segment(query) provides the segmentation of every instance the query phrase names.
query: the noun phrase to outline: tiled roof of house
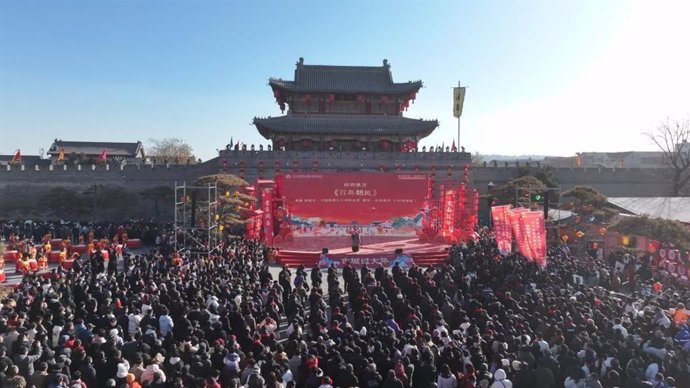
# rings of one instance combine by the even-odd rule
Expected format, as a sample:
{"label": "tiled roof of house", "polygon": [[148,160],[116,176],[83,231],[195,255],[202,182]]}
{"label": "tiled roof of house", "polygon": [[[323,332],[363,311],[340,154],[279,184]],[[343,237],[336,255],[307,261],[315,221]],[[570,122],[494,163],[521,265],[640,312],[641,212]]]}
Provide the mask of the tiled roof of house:
{"label": "tiled roof of house", "polygon": [[138,154],[142,146],[142,142],[133,142],[129,143],[121,142],[96,142],[74,141],[69,141],[55,140],[47,153],[51,155],[58,155],[64,149],[65,155],[69,155],[73,153],[77,154],[92,155],[100,155],[105,148],[108,156],[116,156],[137,157]]}
{"label": "tiled roof of house", "polygon": [[438,121],[406,118],[401,116],[323,115],[289,115],[273,118],[255,118],[254,123],[264,137],[269,138],[271,133],[286,134],[330,134],[353,135],[413,135],[423,137],[428,136],[438,125]]}
{"label": "tiled roof of house", "polygon": [[690,197],[607,197],[608,202],[635,215],[646,215],[652,217],[679,221],[685,223],[690,223]]}
{"label": "tiled roof of house", "polygon": [[383,94],[402,94],[416,92],[422,87],[422,81],[411,81],[404,83],[394,83],[388,62],[384,60],[383,66],[378,67],[370,66],[337,66],[315,65],[304,65],[302,57],[297,64],[294,80],[286,80],[271,78],[269,82],[273,89],[282,89],[292,92],[309,93],[342,93]]}

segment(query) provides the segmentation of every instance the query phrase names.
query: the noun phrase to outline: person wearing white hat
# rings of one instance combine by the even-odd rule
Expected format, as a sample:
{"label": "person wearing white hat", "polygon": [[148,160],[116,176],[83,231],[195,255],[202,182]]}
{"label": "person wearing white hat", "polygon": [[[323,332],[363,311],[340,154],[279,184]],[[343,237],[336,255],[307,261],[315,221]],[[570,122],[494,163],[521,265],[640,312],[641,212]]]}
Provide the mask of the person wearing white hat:
{"label": "person wearing white hat", "polygon": [[490,388],[512,388],[512,383],[507,377],[506,373],[503,369],[499,368],[494,373],[494,381]]}

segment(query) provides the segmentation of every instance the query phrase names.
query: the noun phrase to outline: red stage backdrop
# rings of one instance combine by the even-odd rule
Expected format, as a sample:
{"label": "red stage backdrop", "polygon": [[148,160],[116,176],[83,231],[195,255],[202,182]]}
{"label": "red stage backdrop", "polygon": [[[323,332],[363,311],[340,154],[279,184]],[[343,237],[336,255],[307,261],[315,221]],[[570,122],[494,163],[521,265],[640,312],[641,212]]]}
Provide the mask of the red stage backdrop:
{"label": "red stage backdrop", "polygon": [[357,225],[362,234],[405,235],[414,236],[417,229],[421,229],[428,191],[428,176],[421,174],[374,173],[295,173],[283,175],[281,186],[281,192],[286,204],[295,237],[321,235],[335,235],[347,233],[347,228]]}

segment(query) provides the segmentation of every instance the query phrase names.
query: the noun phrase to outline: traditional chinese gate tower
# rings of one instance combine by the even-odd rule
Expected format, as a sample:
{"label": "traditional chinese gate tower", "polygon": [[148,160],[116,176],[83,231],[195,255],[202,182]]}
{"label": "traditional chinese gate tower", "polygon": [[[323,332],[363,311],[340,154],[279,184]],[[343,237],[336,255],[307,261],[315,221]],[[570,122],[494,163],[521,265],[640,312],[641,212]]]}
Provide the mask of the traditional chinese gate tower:
{"label": "traditional chinese gate tower", "polygon": [[394,83],[387,59],[381,67],[305,65],[302,57],[296,65],[294,80],[286,80],[271,78],[269,82],[276,100],[282,111],[288,110],[285,116],[270,118],[255,118],[254,123],[261,134],[272,142],[273,150],[300,151],[409,151],[416,149],[419,140],[431,134],[438,126],[438,121],[406,118],[403,113],[415,99],[422,85],[421,81]]}

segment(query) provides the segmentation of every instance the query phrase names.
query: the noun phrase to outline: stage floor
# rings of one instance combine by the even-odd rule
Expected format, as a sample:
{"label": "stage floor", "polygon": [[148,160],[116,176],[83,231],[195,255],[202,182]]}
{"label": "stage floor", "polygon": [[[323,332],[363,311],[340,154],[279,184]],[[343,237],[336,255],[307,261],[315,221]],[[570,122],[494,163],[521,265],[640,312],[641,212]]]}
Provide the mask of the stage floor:
{"label": "stage floor", "polygon": [[293,241],[272,245],[275,247],[285,251],[315,252],[321,252],[322,248],[328,248],[331,254],[369,255],[374,254],[392,254],[397,249],[401,247],[406,254],[422,253],[443,252],[450,245],[432,242],[421,243],[416,237],[386,236],[361,236],[360,251],[354,254],[351,249],[351,238],[348,236],[316,236],[310,237],[297,238]]}

